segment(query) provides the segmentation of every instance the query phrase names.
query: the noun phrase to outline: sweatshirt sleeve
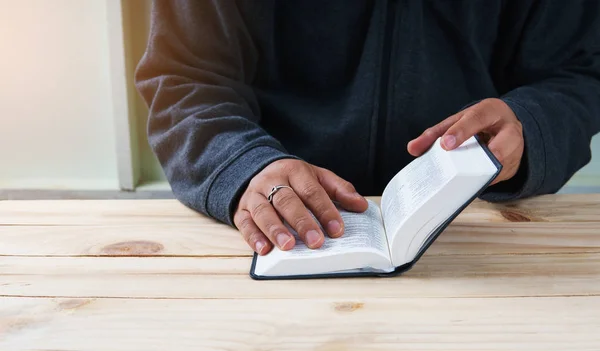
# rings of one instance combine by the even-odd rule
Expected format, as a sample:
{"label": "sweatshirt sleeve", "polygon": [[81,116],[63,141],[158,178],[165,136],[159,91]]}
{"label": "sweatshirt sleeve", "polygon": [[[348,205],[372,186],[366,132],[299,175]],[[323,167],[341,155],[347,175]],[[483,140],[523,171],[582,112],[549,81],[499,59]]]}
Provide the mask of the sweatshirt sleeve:
{"label": "sweatshirt sleeve", "polygon": [[257,58],[256,50],[234,2],[225,1],[170,0],[153,2],[148,46],[136,70],[135,85],[149,108],[148,136],[150,144],[162,167],[176,197],[188,207],[233,226],[232,216],[239,197],[252,177],[270,163],[281,158],[292,158],[279,142],[269,135],[259,126],[260,112],[255,96],[248,84],[254,77]]}
{"label": "sweatshirt sleeve", "polygon": [[[600,1],[548,1],[532,1],[529,10],[514,9],[523,20],[508,19],[506,29],[500,32],[495,68],[499,86],[505,88],[501,98],[511,108],[523,125],[525,148],[521,168],[513,179],[489,187],[480,197],[489,201],[502,201],[557,192],[576,172],[591,160],[590,142],[592,138],[600,129],[600,15]],[[519,7],[528,2],[519,0]],[[512,43],[510,38],[519,38]]]}

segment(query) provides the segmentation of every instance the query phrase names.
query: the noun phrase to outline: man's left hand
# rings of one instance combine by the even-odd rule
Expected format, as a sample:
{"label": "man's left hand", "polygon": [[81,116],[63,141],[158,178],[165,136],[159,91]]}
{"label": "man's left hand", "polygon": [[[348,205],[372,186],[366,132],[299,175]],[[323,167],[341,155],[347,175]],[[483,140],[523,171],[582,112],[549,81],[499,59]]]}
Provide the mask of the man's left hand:
{"label": "man's left hand", "polygon": [[418,137],[408,144],[408,152],[414,156],[420,156],[433,144],[438,137],[442,137],[441,144],[445,150],[451,150],[459,146],[469,138],[477,134],[487,143],[490,150],[504,167],[492,184],[512,178],[519,168],[524,150],[524,141],[521,123],[508,105],[499,99],[491,98],[482,101],[456,114],[449,117],[438,124],[426,130]]}

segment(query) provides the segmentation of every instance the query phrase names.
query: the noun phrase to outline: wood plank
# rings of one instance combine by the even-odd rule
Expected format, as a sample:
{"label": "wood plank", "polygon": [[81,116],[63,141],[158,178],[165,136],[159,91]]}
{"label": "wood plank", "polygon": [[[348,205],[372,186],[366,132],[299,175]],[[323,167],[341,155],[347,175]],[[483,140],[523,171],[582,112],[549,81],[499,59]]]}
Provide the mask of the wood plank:
{"label": "wood plank", "polygon": [[[199,225],[211,224],[216,222],[197,213],[173,199],[153,200],[58,200],[0,201],[0,225],[127,225],[145,223],[159,223],[167,225],[173,223],[193,223]],[[600,217],[600,194],[561,194],[541,196],[529,199],[501,204],[494,204],[476,200],[455,220],[457,224],[531,222],[598,222]],[[379,198],[372,199],[377,202]]]}
{"label": "wood plank", "polygon": [[600,294],[600,254],[554,254],[550,255],[439,256],[424,257],[414,269],[404,275],[392,278],[342,279],[296,281],[253,281],[249,277],[250,258],[178,258],[134,257],[123,258],[61,257],[42,258],[38,257],[0,257],[0,296],[103,297],[187,299],[192,298],[274,298],[278,299],[297,298],[351,298],[357,296],[419,298],[428,297],[451,297],[584,296]]}
{"label": "wood plank", "polygon": [[[164,227],[150,224],[121,226],[0,226],[0,255],[47,256],[192,256],[212,256],[216,255],[241,256],[250,256],[252,252],[237,230],[218,224],[207,224],[200,228],[193,224],[173,224]],[[515,223],[507,226],[451,224],[426,254],[442,255],[536,253],[571,253],[576,252],[587,253],[600,252],[600,224],[588,223],[553,224],[549,223]]]}
{"label": "wood plank", "polygon": [[160,226],[155,224],[72,226],[0,226],[0,255],[48,256],[204,256],[225,255],[250,256],[252,252],[237,230],[218,224],[207,224],[200,226],[191,223]]}
{"label": "wood plank", "polygon": [[48,226],[57,225],[85,226],[92,225],[118,225],[123,226],[141,224],[167,225],[187,223],[198,225],[201,229],[203,225],[213,225],[217,222],[198,213],[186,207],[174,199],[149,199],[145,200],[123,199],[121,200],[33,200],[11,201],[0,201],[0,225],[44,225]]}
{"label": "wood plank", "polygon": [[450,224],[426,253],[435,255],[470,254],[508,254],[529,253],[533,254],[552,253],[595,253],[600,252],[600,222],[560,222],[498,223],[471,223],[462,220]]}
{"label": "wood plank", "polygon": [[557,223],[574,222],[591,222],[598,223],[600,220],[600,194],[552,194],[503,203],[490,203],[479,200],[474,201],[471,205],[456,218],[455,223],[483,223],[530,222],[553,222]]}
{"label": "wood plank", "polygon": [[[236,229],[215,223],[200,225],[184,223],[163,226],[152,224],[72,226],[0,226],[0,255],[47,256],[113,256],[117,255],[130,256],[212,256],[217,255],[240,256],[250,256],[252,252]],[[600,252],[600,223],[583,222],[575,223],[557,223],[540,222],[536,223],[490,224],[451,224],[429,250],[426,254],[439,255],[542,253],[587,253]]]}
{"label": "wood plank", "polygon": [[[0,202],[0,221],[4,221],[0,228],[0,255],[79,256],[86,255],[155,255],[166,256],[251,255],[250,251],[237,230],[200,215],[172,200],[158,200],[138,201],[129,200],[125,201],[18,201]],[[600,213],[596,217],[597,222],[576,217],[588,207],[584,206],[580,209],[571,203],[570,210],[573,214],[573,220],[558,222],[548,217],[544,220],[512,222],[496,220],[490,204],[477,203],[456,219],[427,253],[444,255],[459,254],[483,254],[600,252]],[[514,219],[519,217],[514,214],[506,216]]]}
{"label": "wood plank", "polygon": [[346,350],[511,350],[520,349],[532,351],[597,350],[600,345],[600,314],[596,313],[600,297],[557,298],[455,299],[388,299],[366,298],[361,295],[349,299],[341,298],[305,300],[143,300],[109,299],[24,299],[2,298],[0,304],[0,349],[17,351],[52,350],[102,351],[163,350],[183,351],[188,350],[312,350],[323,351]]}

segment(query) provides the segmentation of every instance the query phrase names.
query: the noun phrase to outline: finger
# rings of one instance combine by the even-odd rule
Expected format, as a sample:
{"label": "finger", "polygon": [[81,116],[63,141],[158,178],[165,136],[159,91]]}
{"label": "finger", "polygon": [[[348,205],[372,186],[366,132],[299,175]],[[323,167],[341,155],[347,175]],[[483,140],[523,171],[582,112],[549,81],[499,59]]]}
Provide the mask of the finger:
{"label": "finger", "polygon": [[283,223],[276,211],[273,207],[263,195],[254,192],[248,195],[248,210],[250,213],[255,224],[256,224],[263,234],[265,234],[272,243],[282,250],[288,250],[294,247],[295,243],[294,237]]}
{"label": "finger", "polygon": [[237,211],[234,217],[234,223],[241,233],[245,240],[252,249],[260,255],[265,255],[272,249],[272,245],[266,236],[265,236],[254,222],[250,213],[246,209]]}
{"label": "finger", "polygon": [[441,122],[432,127],[427,129],[418,137],[409,142],[407,148],[410,154],[416,157],[421,155],[441,136],[454,124],[461,118],[464,112],[460,112],[447,118]]}
{"label": "finger", "polygon": [[315,167],[317,178],[324,190],[332,200],[337,201],[345,210],[356,212],[362,212],[366,211],[368,207],[368,203],[364,197],[359,194],[351,183],[338,176],[331,171],[323,168]]}
{"label": "finger", "polygon": [[496,125],[502,121],[501,115],[493,112],[493,110],[480,108],[475,108],[465,111],[464,115],[444,133],[441,142],[442,147],[447,150],[452,150],[459,146],[469,138],[479,133],[496,126]]}
{"label": "finger", "polygon": [[296,192],[286,188],[281,188],[273,196],[273,206],[284,219],[296,232],[307,246],[314,249],[321,247],[324,241],[324,236],[316,220],[309,212],[302,200],[297,196]]}
{"label": "finger", "polygon": [[503,169],[492,183],[492,185],[512,177],[515,173],[520,164],[520,159],[522,156],[523,143],[522,138],[516,128],[507,127],[499,131],[500,132],[491,139],[488,145],[489,149],[503,166]]}
{"label": "finger", "polygon": [[[289,176],[290,183],[300,201],[308,208],[317,219],[330,237],[340,237],[343,233],[344,226],[340,213],[319,181],[311,172],[299,172]],[[289,201],[296,201],[294,198]],[[275,207],[279,210],[279,207]]]}

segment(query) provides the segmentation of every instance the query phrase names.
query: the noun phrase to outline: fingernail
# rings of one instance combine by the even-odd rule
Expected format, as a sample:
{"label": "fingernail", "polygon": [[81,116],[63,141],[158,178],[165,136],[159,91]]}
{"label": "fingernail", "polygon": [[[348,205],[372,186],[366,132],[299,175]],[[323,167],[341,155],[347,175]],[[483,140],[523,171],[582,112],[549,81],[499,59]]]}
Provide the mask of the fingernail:
{"label": "fingernail", "polygon": [[362,199],[362,197],[359,193],[355,192],[352,194],[355,198]]}
{"label": "fingernail", "polygon": [[335,235],[339,233],[341,229],[341,227],[340,223],[336,220],[332,220],[328,222],[327,227],[328,233],[331,235]]}
{"label": "fingernail", "polygon": [[448,135],[443,138],[444,147],[449,148],[455,147],[454,146],[456,142],[456,138],[452,135]]}
{"label": "fingernail", "polygon": [[266,245],[265,242],[261,241],[257,241],[255,247],[256,251],[258,254],[262,254],[264,249]]}
{"label": "fingernail", "polygon": [[276,239],[279,246],[281,248],[285,247],[285,246],[291,239],[291,237],[285,233],[279,233],[278,235],[277,233]]}
{"label": "fingernail", "polygon": [[314,230],[311,230],[306,233],[307,244],[309,247],[313,247],[317,244],[318,244],[321,238],[321,237],[318,232]]}

